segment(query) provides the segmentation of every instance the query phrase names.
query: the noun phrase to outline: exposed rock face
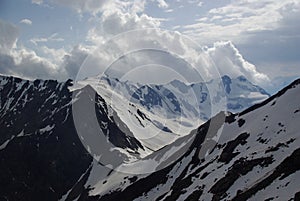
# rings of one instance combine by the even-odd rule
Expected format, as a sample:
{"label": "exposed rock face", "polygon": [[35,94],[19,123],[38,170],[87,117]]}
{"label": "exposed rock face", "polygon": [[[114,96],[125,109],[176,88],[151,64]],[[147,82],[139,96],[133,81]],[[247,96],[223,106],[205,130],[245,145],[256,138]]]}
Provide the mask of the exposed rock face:
{"label": "exposed rock face", "polygon": [[107,109],[108,107],[102,98],[93,91],[92,87],[86,87],[80,90],[74,92],[75,97],[78,93],[77,101],[72,101],[72,94],[67,87],[72,85],[70,80],[64,83],[60,83],[50,80],[46,81],[36,80],[32,82],[11,77],[1,77],[0,88],[0,103],[1,107],[0,112],[0,183],[1,189],[0,198],[10,200],[57,200],[81,181],[84,184],[90,171],[93,158],[86,150],[80,140],[74,125],[72,110],[72,106],[77,105],[81,106],[88,101],[95,107],[98,122],[109,126],[103,130],[103,134],[107,129],[111,131],[107,136],[110,142],[117,147],[131,149],[132,153],[143,146],[133,137],[126,134],[115,125],[114,120],[108,116]]}
{"label": "exposed rock face", "polygon": [[[0,200],[134,200],[279,200],[299,200],[300,154],[299,122],[300,118],[300,80],[297,80],[272,97],[237,114],[219,113],[188,135],[178,139],[173,143],[145,157],[145,161],[159,161],[176,146],[185,151],[170,160],[166,159],[161,161],[170,162],[163,168],[143,174],[137,174],[118,172],[115,168],[130,157],[140,159],[140,152],[145,149],[140,141],[133,136],[131,132],[118,116],[117,112],[98,94],[89,86],[77,90],[72,93],[68,88],[72,82],[59,83],[55,81],[45,81],[37,80],[33,82],[10,77],[1,77],[0,86]],[[74,122],[73,106],[82,114],[79,120],[83,129],[88,133],[100,132],[92,126],[84,127],[94,121],[100,125],[101,130],[98,151],[107,157],[106,164],[95,161],[82,141]],[[85,109],[79,110],[87,104],[91,105],[95,112],[96,119],[92,120],[84,113]],[[136,114],[142,119],[148,118],[140,111]],[[116,165],[111,169],[107,169],[107,164]],[[116,147],[122,151],[112,151],[111,147]],[[232,92],[231,86],[225,89]],[[110,157],[116,157],[112,162]],[[241,78],[240,82],[246,81]],[[142,162],[139,167],[143,168]]]}

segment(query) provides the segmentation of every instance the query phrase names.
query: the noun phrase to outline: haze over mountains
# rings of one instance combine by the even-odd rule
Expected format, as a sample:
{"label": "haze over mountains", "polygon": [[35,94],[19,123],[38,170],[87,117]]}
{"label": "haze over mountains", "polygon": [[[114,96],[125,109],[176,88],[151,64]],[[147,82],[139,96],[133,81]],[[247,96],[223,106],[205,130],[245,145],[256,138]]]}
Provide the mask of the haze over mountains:
{"label": "haze over mountains", "polygon": [[[299,130],[300,106],[299,100],[300,84],[299,79],[268,99],[269,95],[261,88],[252,84],[243,77],[231,78],[227,76],[207,83],[186,84],[175,80],[165,85],[144,85],[119,81],[109,77],[91,78],[73,85],[71,80],[61,83],[51,80],[41,80],[29,81],[18,78],[1,76],[0,81],[0,159],[0,198],[4,200],[159,200],[273,200],[299,200],[299,153],[300,143],[298,135]],[[219,104],[228,111],[239,112],[235,114],[209,109],[210,104]],[[210,94],[210,83],[220,86],[220,93]],[[220,100],[227,100],[224,105]]]}

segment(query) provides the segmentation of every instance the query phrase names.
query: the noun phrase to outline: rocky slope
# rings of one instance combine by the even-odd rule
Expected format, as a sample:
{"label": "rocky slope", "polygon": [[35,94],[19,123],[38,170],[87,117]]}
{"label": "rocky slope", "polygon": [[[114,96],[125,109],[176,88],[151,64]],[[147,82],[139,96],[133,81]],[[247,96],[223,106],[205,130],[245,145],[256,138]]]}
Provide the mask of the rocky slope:
{"label": "rocky slope", "polygon": [[[220,112],[208,121],[184,137],[179,138],[169,145],[150,152],[145,146],[145,142],[135,137],[130,128],[121,118],[122,114],[111,105],[104,96],[100,96],[91,86],[70,90],[72,82],[60,83],[53,81],[28,81],[10,77],[1,77],[0,84],[0,200],[7,200],[201,200],[299,200],[300,156],[299,122],[300,118],[300,79],[296,81],[265,101],[236,114]],[[137,110],[138,106],[132,104],[132,112],[146,119],[142,112]]]}
{"label": "rocky slope", "polygon": [[[297,80],[274,96],[259,104],[255,105],[236,115],[220,113],[198,128],[191,136],[195,136],[186,153],[167,167],[138,180],[123,190],[116,190],[102,196],[99,200],[116,200],[121,197],[125,200],[299,200],[300,156],[299,122],[300,116],[300,80]],[[218,139],[213,144],[211,139]],[[220,135],[219,139],[214,137]]]}
{"label": "rocky slope", "polygon": [[[65,193],[74,186],[84,173],[90,168],[93,158],[88,152],[83,142],[80,138],[90,135],[96,131],[85,112],[79,109],[88,109],[91,105],[95,110],[96,120],[99,125],[103,125],[101,133],[97,133],[99,137],[99,144],[105,140],[104,146],[92,150],[94,154],[100,153],[108,155],[112,157],[121,154],[111,151],[110,147],[117,147],[128,150],[127,155],[123,154],[118,159],[114,159],[114,163],[120,160],[127,160],[129,155],[135,152],[137,156],[139,150],[143,151],[143,147],[138,140],[133,137],[131,133],[123,123],[119,121],[116,127],[117,116],[112,108],[106,104],[104,100],[89,86],[83,88],[72,93],[67,88],[72,85],[71,81],[60,83],[51,80],[45,81],[38,80],[32,81],[22,80],[18,78],[8,77],[0,77],[0,170],[0,188],[0,200],[57,200]],[[81,114],[80,118],[76,115],[77,121],[73,117],[74,110]],[[77,133],[83,128],[85,132]],[[75,126],[74,122],[77,122],[77,129]]]}

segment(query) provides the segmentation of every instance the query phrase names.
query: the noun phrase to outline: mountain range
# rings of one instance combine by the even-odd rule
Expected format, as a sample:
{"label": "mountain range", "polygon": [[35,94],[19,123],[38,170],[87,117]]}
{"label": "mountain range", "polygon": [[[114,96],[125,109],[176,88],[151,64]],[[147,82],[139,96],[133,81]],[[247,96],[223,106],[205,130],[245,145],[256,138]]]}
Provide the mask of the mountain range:
{"label": "mountain range", "polygon": [[271,97],[261,88],[251,83],[244,77],[232,78],[225,76],[218,80],[189,84],[176,80],[163,85],[146,85],[121,81],[107,77],[97,77],[74,83],[70,80],[61,83],[53,80],[39,80],[31,81],[18,78],[0,76],[0,200],[7,200],[230,200],[299,200],[300,139],[298,138],[300,113],[300,80],[295,81]]}

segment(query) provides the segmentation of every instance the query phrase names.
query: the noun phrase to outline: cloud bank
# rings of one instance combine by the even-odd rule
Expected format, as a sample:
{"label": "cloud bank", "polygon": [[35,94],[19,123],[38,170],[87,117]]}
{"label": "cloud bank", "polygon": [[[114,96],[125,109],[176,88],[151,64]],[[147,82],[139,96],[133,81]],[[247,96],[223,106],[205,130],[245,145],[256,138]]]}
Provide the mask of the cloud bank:
{"label": "cloud bank", "polygon": [[0,73],[10,75],[18,76],[28,78],[35,78],[50,79],[48,78],[65,79],[64,73],[61,74],[62,69],[59,68],[50,61],[48,59],[38,56],[34,51],[18,45],[17,44],[19,34],[19,30],[16,25],[0,20]]}
{"label": "cloud bank", "polygon": [[212,59],[215,63],[221,74],[222,75],[229,75],[233,77],[236,77],[240,75],[243,75],[253,82],[261,84],[269,80],[268,76],[262,73],[257,70],[256,66],[245,60],[236,47],[229,41],[225,41],[227,42],[217,42],[211,47],[207,49],[207,52]]}
{"label": "cloud bank", "polygon": [[[197,69],[204,79],[209,79],[214,78],[217,74],[233,76],[244,75],[254,82],[259,83],[269,79],[266,75],[258,71],[254,65],[244,59],[236,47],[230,42],[219,42],[215,43],[210,47],[201,47],[186,37],[177,32],[172,32],[161,29],[162,19],[152,17],[144,13],[146,1],[97,1],[93,0],[83,1],[75,1],[67,0],[59,1],[53,0],[54,3],[63,6],[69,7],[80,14],[87,12],[92,13],[89,20],[92,25],[86,35],[86,43],[76,45],[69,50],[49,48],[43,44],[50,41],[64,41],[56,33],[48,37],[32,38],[31,42],[39,48],[48,57],[43,57],[32,50],[18,44],[18,28],[12,24],[0,20],[1,31],[0,40],[1,53],[0,58],[1,62],[0,73],[15,75],[30,78],[55,79],[64,80],[70,78],[75,79],[82,67],[88,66],[89,73],[85,74],[88,76],[102,71],[112,63],[128,52],[146,49],[153,49],[168,52],[175,57],[180,58],[191,66]],[[137,54],[135,59],[140,60],[139,65],[148,64],[157,64],[167,66],[169,62],[164,58],[152,57],[148,54]],[[172,69],[183,69],[188,67],[180,62],[174,62],[170,60],[169,64]],[[161,8],[169,8],[169,5],[164,1],[159,1],[158,4]],[[230,12],[225,10],[211,11],[212,14]],[[86,62],[87,58],[93,62]],[[34,1],[36,2],[42,3],[42,1]]]}

